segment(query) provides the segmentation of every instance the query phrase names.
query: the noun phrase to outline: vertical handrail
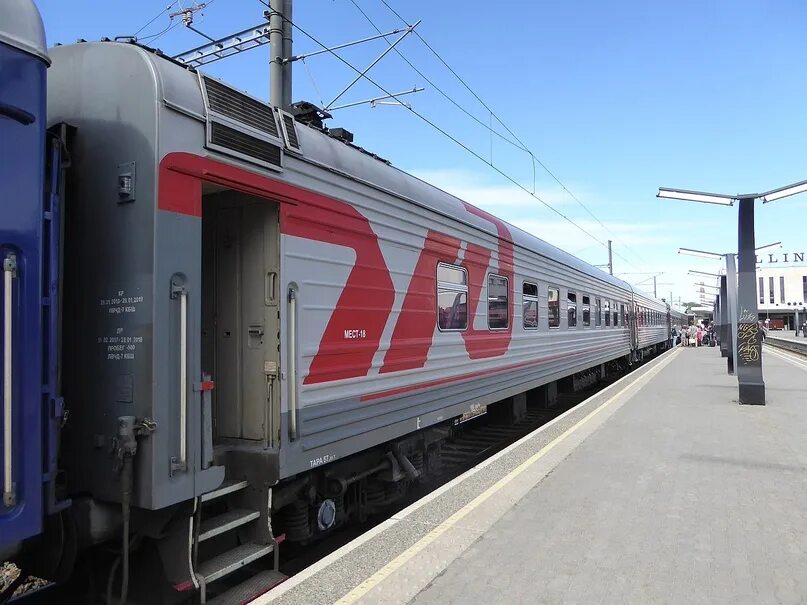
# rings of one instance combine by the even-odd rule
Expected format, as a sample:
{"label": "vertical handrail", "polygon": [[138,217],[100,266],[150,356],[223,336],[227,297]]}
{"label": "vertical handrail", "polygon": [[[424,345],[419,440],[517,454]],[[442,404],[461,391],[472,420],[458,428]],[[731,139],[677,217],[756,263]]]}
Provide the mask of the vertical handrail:
{"label": "vertical handrail", "polygon": [[290,287],[288,295],[288,349],[289,353],[288,368],[288,383],[289,425],[290,439],[294,441],[297,437],[297,413],[296,390],[297,386],[296,373],[296,294],[294,289]]}
{"label": "vertical handrail", "polygon": [[180,442],[179,465],[182,469],[187,469],[187,291],[184,289],[179,292],[180,306],[180,378],[179,382],[180,394]]}
{"label": "vertical handrail", "polygon": [[13,384],[12,369],[13,339],[13,295],[12,288],[13,280],[16,276],[17,263],[15,254],[9,254],[4,260],[3,264],[4,284],[4,307],[3,312],[4,320],[3,379],[3,445],[4,459],[3,502],[6,507],[14,506],[16,502],[15,486],[13,480],[12,425],[13,421],[13,402],[12,398]]}
{"label": "vertical handrail", "polygon": [[188,324],[187,289],[183,277],[177,274],[172,277],[171,284],[171,298],[180,302],[179,314],[180,331],[179,344],[179,457],[171,457],[170,471],[171,475],[178,471],[187,471],[187,455],[188,377],[188,362],[187,358],[188,352],[188,335],[187,328]]}

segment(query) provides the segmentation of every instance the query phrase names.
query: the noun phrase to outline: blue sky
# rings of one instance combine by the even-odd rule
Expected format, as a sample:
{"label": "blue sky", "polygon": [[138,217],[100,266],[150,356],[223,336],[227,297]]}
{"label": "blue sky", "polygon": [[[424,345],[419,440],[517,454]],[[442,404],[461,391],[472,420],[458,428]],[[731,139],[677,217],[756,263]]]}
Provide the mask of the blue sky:
{"label": "blue sky", "polygon": [[[596,220],[537,165],[535,176],[529,155],[495,137],[451,103],[393,52],[368,73],[390,93],[424,85],[426,91],[407,97],[413,108],[501,169],[600,240],[614,239],[616,273],[662,272],[658,295],[695,300],[693,281],[686,269],[715,270],[717,262],[677,255],[678,246],[727,252],[736,249],[736,209],[655,199],[659,185],[731,193],[759,191],[806,179],[807,120],[803,119],[807,85],[803,70],[807,39],[803,34],[807,4],[800,0],[755,1],[745,0],[650,2],[643,0],[463,1],[387,0],[410,24],[421,18],[417,31],[589,210]],[[351,129],[358,144],[596,265],[608,261],[605,249],[404,108],[363,106],[336,111],[330,125]],[[39,0],[50,44],[134,33],[167,6],[171,0]],[[403,26],[401,21],[378,0],[296,0],[294,22],[325,44],[338,44],[377,33],[356,7],[356,3],[383,32]],[[757,207],[757,245],[782,240],[786,252],[807,250],[807,194]],[[324,55],[294,64],[294,98],[327,104],[356,74],[332,56]],[[417,37],[410,36],[397,45],[403,55],[447,95],[483,123],[492,123],[490,114]],[[264,6],[257,0],[212,0],[195,18],[195,26],[213,38],[260,23]],[[268,51],[265,47],[206,67],[208,71],[261,98],[268,98]],[[201,37],[178,24],[153,42],[168,55],[202,44]],[[339,52],[348,62],[363,68],[385,49],[382,40]],[[345,94],[340,104],[384,94],[364,80]],[[172,24],[167,14],[180,7],[179,2],[140,33],[140,37],[159,34]],[[295,31],[295,54],[319,49],[316,43]],[[645,275],[624,275],[635,284],[649,278]]]}

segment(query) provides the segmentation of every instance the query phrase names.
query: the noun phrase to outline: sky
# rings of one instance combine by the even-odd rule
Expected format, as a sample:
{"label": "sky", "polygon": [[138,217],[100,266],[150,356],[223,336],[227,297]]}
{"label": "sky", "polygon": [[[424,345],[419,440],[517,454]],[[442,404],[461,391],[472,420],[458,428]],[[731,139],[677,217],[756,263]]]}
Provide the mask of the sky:
{"label": "sky", "polygon": [[[328,125],[348,128],[362,147],[594,265],[607,264],[606,240],[613,240],[615,274],[652,293],[652,275],[657,275],[658,297],[697,301],[695,280],[686,270],[718,271],[719,261],[678,255],[679,246],[725,253],[737,250],[737,209],[655,198],[659,186],[734,194],[764,191],[806,179],[807,120],[803,119],[807,87],[802,68],[807,51],[807,4],[801,0],[679,0],[671,3],[642,0],[550,0],[483,2],[475,0],[385,0],[421,37],[409,34],[367,74],[376,84],[363,79],[332,103],[357,74],[348,64],[363,70],[389,46],[381,39],[339,51],[343,61],[328,53],[293,63],[293,99],[334,106],[424,87],[422,92],[401,97],[415,112],[399,105],[363,105],[334,111]],[[206,41],[169,14],[194,4],[167,0],[38,0],[50,45],[131,34],[173,56]],[[303,54],[406,26],[381,0],[295,0],[294,54]],[[756,207],[756,245],[782,241],[784,253],[807,251],[807,198],[807,194]],[[261,0],[211,0],[194,15],[194,27],[214,38],[264,23]],[[204,70],[260,98],[269,99],[268,46],[206,66]]]}

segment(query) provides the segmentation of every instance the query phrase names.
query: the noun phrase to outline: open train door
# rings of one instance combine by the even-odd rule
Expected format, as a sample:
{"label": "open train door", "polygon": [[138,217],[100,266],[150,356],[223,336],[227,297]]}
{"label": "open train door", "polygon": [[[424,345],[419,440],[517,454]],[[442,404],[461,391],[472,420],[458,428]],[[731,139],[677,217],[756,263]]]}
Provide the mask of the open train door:
{"label": "open train door", "polygon": [[638,307],[632,295],[630,303],[629,322],[630,341],[632,353],[632,357],[634,357],[638,349]]}
{"label": "open train door", "polygon": [[231,190],[207,192],[203,197],[203,257],[202,362],[204,371],[211,374],[215,383],[213,394],[214,443],[244,441],[270,449],[279,447],[280,415],[277,369],[279,363],[278,250],[278,206],[267,200]]}

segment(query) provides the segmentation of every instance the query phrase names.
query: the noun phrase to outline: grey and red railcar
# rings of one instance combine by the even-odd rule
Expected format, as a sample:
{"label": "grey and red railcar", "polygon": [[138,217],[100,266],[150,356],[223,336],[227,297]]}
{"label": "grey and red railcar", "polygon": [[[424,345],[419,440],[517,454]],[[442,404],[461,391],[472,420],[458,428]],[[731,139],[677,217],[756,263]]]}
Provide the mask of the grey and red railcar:
{"label": "grey and red railcar", "polygon": [[202,589],[250,562],[275,555],[282,539],[304,543],[401,495],[409,485],[439,466],[440,446],[454,421],[527,396],[551,402],[558,388],[580,388],[669,344],[671,317],[668,305],[471,205],[397,169],[384,160],[219,81],[136,44],[101,42],[56,47],[50,51],[48,121],[73,127],[64,226],[63,358],[64,396],[71,417],[62,430],[63,495],[75,498],[68,514],[84,545],[116,541],[123,530],[139,546],[148,541],[159,553],[168,596]]}

